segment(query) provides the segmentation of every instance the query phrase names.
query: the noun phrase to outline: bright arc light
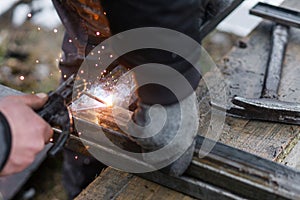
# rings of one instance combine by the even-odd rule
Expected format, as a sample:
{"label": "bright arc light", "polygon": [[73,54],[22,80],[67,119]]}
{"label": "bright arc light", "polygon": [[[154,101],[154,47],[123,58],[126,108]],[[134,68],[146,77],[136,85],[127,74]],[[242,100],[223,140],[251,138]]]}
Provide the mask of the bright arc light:
{"label": "bright arc light", "polygon": [[107,96],[104,100],[104,102],[105,102],[107,107],[112,107],[113,105],[113,99],[112,95]]}

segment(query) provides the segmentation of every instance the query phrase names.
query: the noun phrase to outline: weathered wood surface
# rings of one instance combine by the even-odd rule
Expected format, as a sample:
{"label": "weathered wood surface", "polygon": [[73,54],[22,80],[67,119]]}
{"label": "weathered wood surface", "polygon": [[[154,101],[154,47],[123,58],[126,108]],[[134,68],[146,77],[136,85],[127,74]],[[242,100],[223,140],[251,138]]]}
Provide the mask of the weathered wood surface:
{"label": "weathered wood surface", "polygon": [[133,199],[138,200],[149,199],[147,200],[167,199],[190,200],[192,198],[172,190],[151,182],[130,174],[123,172],[118,171],[112,168],[107,168],[93,183],[89,185],[87,189],[82,192],[76,199],[77,200],[113,199],[122,200],[129,200]]}
{"label": "weathered wood surface", "polygon": [[[0,177],[0,200],[12,199],[16,194],[22,187],[30,177],[31,175],[38,167],[43,162],[47,155],[48,150],[50,149],[51,145],[47,145],[43,151],[38,154],[34,162],[25,170],[20,173],[13,175],[4,177]],[[20,92],[4,86],[0,85],[0,99],[6,96],[11,95],[18,95],[23,94]]]}
{"label": "weathered wood surface", "polygon": [[[230,83],[230,96],[238,95],[244,97],[252,97],[256,98],[260,97],[264,76],[270,48],[270,42],[272,22],[266,22],[261,24],[259,28],[251,35],[246,49],[235,49],[228,55],[227,62],[220,65],[225,73],[226,78]],[[229,128],[223,134],[220,141],[231,146],[236,147],[263,157],[269,159],[281,161],[287,152],[285,150],[290,150],[291,148],[298,139],[300,131],[298,126],[285,125],[281,124],[242,120],[228,118],[226,126]],[[292,28],[283,69],[282,79],[279,91],[279,99],[283,101],[300,102],[300,70],[299,66],[300,40],[300,30]],[[300,8],[300,3],[297,1],[289,0],[284,3],[285,6],[293,8]]]}

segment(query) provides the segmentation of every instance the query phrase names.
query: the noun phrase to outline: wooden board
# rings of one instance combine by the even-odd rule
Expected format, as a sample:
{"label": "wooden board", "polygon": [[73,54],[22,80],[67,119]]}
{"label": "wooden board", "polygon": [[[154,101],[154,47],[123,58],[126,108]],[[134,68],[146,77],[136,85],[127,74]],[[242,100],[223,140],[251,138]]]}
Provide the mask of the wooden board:
{"label": "wooden board", "polygon": [[78,200],[89,200],[104,199],[131,200],[133,199],[138,200],[149,199],[147,200],[168,199],[191,200],[192,198],[172,190],[151,182],[130,174],[123,172],[121,172],[109,167],[91,184],[75,199]]}
{"label": "wooden board", "polygon": [[[233,97],[235,95],[246,97],[258,98],[261,93],[264,75],[270,48],[270,39],[272,27],[272,22],[263,22],[250,36],[248,40],[246,49],[240,49],[234,48],[220,66],[225,74],[226,78],[230,83],[230,96]],[[294,126],[281,124],[260,122],[256,121],[240,120],[228,118],[226,125],[227,129],[223,134],[220,141],[231,146],[239,148],[246,151],[263,157],[269,159],[281,162],[287,153],[285,150],[291,148],[299,137],[300,131],[298,126]],[[300,49],[300,30],[293,28],[291,30],[291,36],[287,50],[279,93],[279,99],[283,101],[296,102],[300,102],[300,68],[298,67],[300,59],[299,57]],[[284,3],[285,6],[300,9],[300,3],[297,1],[289,0]]]}

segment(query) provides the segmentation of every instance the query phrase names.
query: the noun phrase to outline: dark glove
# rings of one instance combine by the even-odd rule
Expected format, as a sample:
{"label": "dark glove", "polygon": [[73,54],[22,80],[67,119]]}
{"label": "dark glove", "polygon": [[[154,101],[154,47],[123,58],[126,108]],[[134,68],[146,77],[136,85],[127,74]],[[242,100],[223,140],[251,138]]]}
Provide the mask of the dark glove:
{"label": "dark glove", "polygon": [[[141,127],[133,126],[129,128],[129,132],[141,137],[132,137],[133,140],[142,147],[144,160],[148,163],[155,166],[159,169],[162,168],[162,163],[166,163],[169,158],[176,157],[175,161],[165,165],[163,171],[175,176],[179,176],[187,169],[192,159],[195,146],[194,139],[197,133],[199,121],[197,102],[195,94],[194,93],[179,103],[165,106],[150,106],[142,103],[138,103],[138,107],[133,116],[134,122]],[[150,152],[154,152],[158,150],[162,150],[167,145],[172,148],[164,150],[155,156],[155,154],[147,154]],[[144,137],[155,134],[154,136],[146,138]],[[182,137],[175,138],[180,135],[182,135]]]}

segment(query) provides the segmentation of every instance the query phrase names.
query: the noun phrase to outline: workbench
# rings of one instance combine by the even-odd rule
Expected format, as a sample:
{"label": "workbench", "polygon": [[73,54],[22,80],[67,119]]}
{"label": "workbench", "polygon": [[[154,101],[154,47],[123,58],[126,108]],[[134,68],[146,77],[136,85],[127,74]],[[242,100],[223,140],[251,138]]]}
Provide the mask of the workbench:
{"label": "workbench", "polygon": [[[251,121],[227,117],[223,131],[219,141],[225,144],[290,167],[300,170],[300,143],[298,143],[300,136],[300,130],[298,126],[258,121]],[[237,95],[249,98],[260,98],[271,45],[271,40],[272,22],[263,21],[244,41],[247,46],[235,47],[218,63],[218,65],[229,85],[228,100]],[[128,173],[119,171],[109,167],[76,198],[76,200],[97,199],[192,199],[191,197]],[[287,49],[279,93],[279,100],[293,102],[300,102],[300,69],[299,65],[300,61],[300,30],[292,28],[291,35]],[[300,9],[300,2],[296,0],[286,0],[283,5],[289,8]]]}

